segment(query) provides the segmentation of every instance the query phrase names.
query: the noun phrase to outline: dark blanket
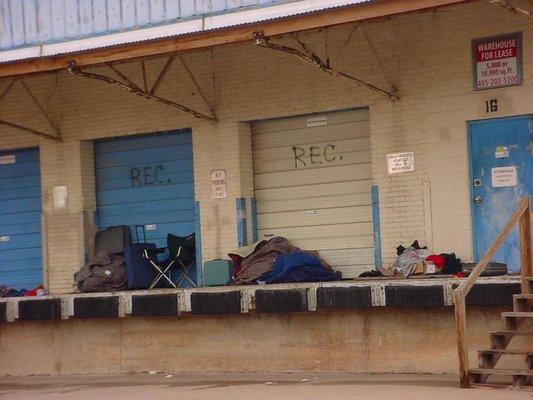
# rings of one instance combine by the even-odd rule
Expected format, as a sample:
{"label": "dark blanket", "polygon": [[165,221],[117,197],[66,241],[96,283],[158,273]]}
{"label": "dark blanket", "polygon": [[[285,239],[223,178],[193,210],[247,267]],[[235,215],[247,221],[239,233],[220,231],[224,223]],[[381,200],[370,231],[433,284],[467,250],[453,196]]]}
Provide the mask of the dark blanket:
{"label": "dark blanket", "polygon": [[324,269],[324,267],[319,259],[305,252],[296,252],[288,254],[284,254],[277,257],[273,265],[272,270],[260,278],[258,282],[267,284],[276,283],[307,282],[331,281],[336,279],[334,273],[330,270]]}
{"label": "dark blanket", "polygon": [[286,238],[280,237],[274,237],[271,240],[259,242],[253,252],[241,261],[239,274],[236,275],[233,283],[237,285],[250,284],[254,283],[259,278],[269,271],[270,271],[275,260],[280,255],[296,251],[300,251],[300,249],[291,245]]}
{"label": "dark blanket", "polygon": [[[235,274],[234,280],[231,284],[238,285],[254,284],[259,279],[272,270],[273,265],[278,256],[285,254],[289,254],[303,251],[297,247],[292,245],[286,238],[277,236],[267,241],[262,241],[258,243],[252,253],[244,258],[240,259],[240,269]],[[331,267],[321,259],[317,252],[311,251],[304,252],[317,258],[321,262],[322,268],[332,272]],[[231,253],[230,256],[235,261]]]}

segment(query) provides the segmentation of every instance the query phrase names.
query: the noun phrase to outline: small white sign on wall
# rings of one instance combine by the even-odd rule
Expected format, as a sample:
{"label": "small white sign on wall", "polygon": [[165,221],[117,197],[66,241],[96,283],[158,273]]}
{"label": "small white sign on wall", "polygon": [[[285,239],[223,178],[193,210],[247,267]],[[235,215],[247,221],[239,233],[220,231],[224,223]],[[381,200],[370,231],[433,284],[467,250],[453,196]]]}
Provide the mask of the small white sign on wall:
{"label": "small white sign on wall", "polygon": [[517,171],[516,166],[510,166],[506,167],[497,167],[491,169],[492,187],[512,187],[517,186]]}
{"label": "small white sign on wall", "polygon": [[505,158],[509,157],[509,147],[507,146],[497,146],[495,152],[495,158]]}
{"label": "small white sign on wall", "polygon": [[16,163],[16,155],[12,154],[14,155],[10,155],[0,156],[0,165],[7,164],[12,164]]}
{"label": "small white sign on wall", "polygon": [[67,208],[67,201],[68,197],[67,186],[54,186],[53,189],[53,205],[55,210],[58,210]]}
{"label": "small white sign on wall", "polygon": [[328,123],[328,117],[326,116],[313,116],[315,117],[311,117],[307,118],[307,127],[311,127],[326,126]]}
{"label": "small white sign on wall", "polygon": [[227,197],[226,188],[226,170],[211,170],[212,192],[212,199],[223,199]]}
{"label": "small white sign on wall", "polygon": [[415,170],[414,161],[414,152],[401,152],[399,153],[388,153],[386,156],[387,160],[388,172],[390,174],[398,174],[412,172]]}

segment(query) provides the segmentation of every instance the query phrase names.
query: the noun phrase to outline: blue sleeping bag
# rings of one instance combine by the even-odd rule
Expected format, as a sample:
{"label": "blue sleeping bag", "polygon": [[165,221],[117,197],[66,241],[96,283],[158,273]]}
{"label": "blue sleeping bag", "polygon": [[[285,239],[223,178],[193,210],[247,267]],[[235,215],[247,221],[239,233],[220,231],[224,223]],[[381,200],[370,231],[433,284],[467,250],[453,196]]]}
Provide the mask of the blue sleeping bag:
{"label": "blue sleeping bag", "polygon": [[288,254],[283,254],[277,257],[273,265],[272,270],[262,276],[258,281],[268,284],[273,283],[308,282],[327,281],[331,281],[336,279],[333,272],[324,268],[320,261],[315,257],[304,252],[296,252]]}

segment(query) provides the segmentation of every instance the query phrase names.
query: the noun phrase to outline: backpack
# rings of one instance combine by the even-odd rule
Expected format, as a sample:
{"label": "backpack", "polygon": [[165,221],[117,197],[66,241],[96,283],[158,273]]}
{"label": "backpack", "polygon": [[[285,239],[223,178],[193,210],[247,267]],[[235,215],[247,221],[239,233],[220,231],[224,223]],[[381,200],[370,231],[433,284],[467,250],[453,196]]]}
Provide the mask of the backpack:
{"label": "backpack", "polygon": [[111,292],[125,290],[127,289],[127,275],[124,261],[124,257],[116,255],[109,255],[105,252],[101,252],[92,260],[74,274],[74,280],[76,285],[81,292]]}

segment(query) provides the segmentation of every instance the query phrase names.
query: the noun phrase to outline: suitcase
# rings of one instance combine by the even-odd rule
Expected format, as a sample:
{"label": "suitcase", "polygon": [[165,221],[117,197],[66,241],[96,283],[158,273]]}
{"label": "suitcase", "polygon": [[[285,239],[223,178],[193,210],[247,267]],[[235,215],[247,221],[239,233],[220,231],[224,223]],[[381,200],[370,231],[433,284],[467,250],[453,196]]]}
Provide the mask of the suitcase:
{"label": "suitcase", "polygon": [[[505,275],[509,272],[507,266],[505,263],[495,262],[489,262],[484,270],[481,274],[481,276],[494,276]],[[466,277],[470,274],[477,264],[475,263],[464,263],[462,267],[463,274],[464,273]]]}
{"label": "suitcase", "polygon": [[214,259],[204,263],[203,274],[204,286],[223,286],[228,284],[231,279],[232,263],[230,260]]}
{"label": "suitcase", "polygon": [[[125,262],[129,289],[147,289],[156,277],[156,272],[150,261],[143,256],[143,249],[155,251],[157,247],[155,243],[146,243],[146,236],[144,226],[136,226],[135,229],[137,243],[127,246],[124,251]],[[144,235],[144,243],[140,243],[138,231],[141,227]]]}
{"label": "suitcase", "polygon": [[98,231],[95,236],[95,254],[104,251],[110,254],[123,254],[125,247],[131,244],[130,231],[128,226],[121,225],[119,226],[112,226]]}

